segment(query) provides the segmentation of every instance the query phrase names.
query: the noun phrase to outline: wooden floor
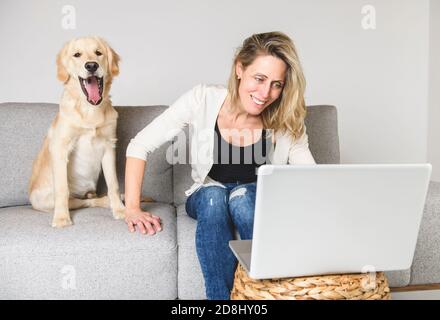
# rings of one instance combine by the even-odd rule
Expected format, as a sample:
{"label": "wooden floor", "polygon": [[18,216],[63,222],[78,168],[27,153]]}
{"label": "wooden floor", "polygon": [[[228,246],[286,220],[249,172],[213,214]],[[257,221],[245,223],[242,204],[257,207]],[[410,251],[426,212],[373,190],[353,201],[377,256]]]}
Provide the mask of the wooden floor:
{"label": "wooden floor", "polygon": [[391,299],[394,300],[440,300],[440,290],[425,290],[421,291],[417,291],[395,292],[391,292]]}
{"label": "wooden floor", "polygon": [[391,288],[391,296],[392,300],[440,300],[440,284],[432,284],[430,285],[415,285],[403,287],[395,288]]}
{"label": "wooden floor", "polygon": [[438,290],[440,290],[440,284],[431,284],[429,285],[413,285],[402,287],[391,288],[391,291],[394,292],[399,292],[418,291]]}

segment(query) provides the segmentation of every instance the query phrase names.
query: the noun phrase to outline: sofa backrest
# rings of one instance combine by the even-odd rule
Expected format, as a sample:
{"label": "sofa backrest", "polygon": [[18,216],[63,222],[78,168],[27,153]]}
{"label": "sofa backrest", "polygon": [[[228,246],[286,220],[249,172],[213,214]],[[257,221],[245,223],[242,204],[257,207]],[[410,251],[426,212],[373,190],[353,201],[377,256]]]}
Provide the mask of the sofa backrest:
{"label": "sofa backrest", "polygon": [[[0,207],[23,205],[29,204],[28,193],[28,184],[32,170],[32,164],[42,146],[43,141],[58,110],[58,104],[36,103],[0,103]],[[117,145],[117,162],[119,186],[122,193],[124,192],[125,152],[130,139],[156,117],[165,110],[166,106],[150,106],[148,107],[115,107],[119,114],[117,133],[118,140]],[[151,197],[157,201],[169,203],[173,202],[172,169],[171,165],[166,160],[166,151],[171,145],[167,143],[151,155],[144,178],[142,194]],[[106,188],[102,174],[98,186],[98,194],[105,192]]]}
{"label": "sofa backrest", "polygon": [[56,114],[58,108],[55,104],[37,103],[1,103],[0,108],[0,194],[0,207],[29,204],[28,193],[28,185],[32,170],[32,164],[38,153],[52,121]]}
{"label": "sofa backrest", "polygon": [[[337,164],[340,162],[339,139],[338,135],[337,114],[336,107],[327,105],[321,105],[317,106],[309,106],[307,109],[307,114],[305,122],[309,139],[309,147],[315,159],[318,164]],[[174,204],[177,206],[185,203],[186,199],[184,191],[188,189],[193,183],[191,176],[191,166],[188,164],[176,164],[173,169],[174,191]],[[180,144],[184,141],[181,139],[176,139],[173,143],[173,150],[181,150],[185,147]],[[184,132],[187,139],[186,144],[188,147],[188,127]],[[188,155],[189,151],[187,147],[186,154]]]}
{"label": "sofa backrest", "polygon": [[[32,163],[42,145],[45,136],[58,110],[58,104],[36,103],[0,103],[0,176],[0,207],[29,204],[27,187],[32,168]],[[191,168],[189,164],[178,164],[173,166],[165,159],[171,143],[167,143],[150,155],[144,179],[142,194],[151,197],[157,201],[179,205],[187,201],[184,191],[192,185]],[[310,148],[317,163],[339,163],[340,159],[337,120],[337,111],[335,106],[309,106],[306,120],[306,124]],[[128,144],[134,136],[167,108],[166,106],[140,107],[115,107],[119,115],[117,133],[118,140],[117,147],[117,166],[120,191],[124,193],[125,153]],[[98,184],[98,195],[107,192],[102,174]],[[188,128],[185,128],[185,135],[188,139]],[[190,145],[186,140],[186,146]]]}
{"label": "sofa backrest", "polygon": [[[138,106],[134,107],[131,106],[127,107],[115,107],[119,114],[117,132],[118,143],[117,148],[117,165],[119,185],[122,194],[124,191],[124,187],[126,155],[126,149],[131,139],[140,131],[160,114],[167,109],[167,106]],[[156,202],[173,203],[173,182],[172,165],[166,161],[166,151],[171,148],[171,142],[167,142],[149,156],[148,161],[147,168],[144,174],[144,182],[142,188],[142,195],[152,197]],[[100,183],[97,190],[106,189],[103,179],[101,174]]]}

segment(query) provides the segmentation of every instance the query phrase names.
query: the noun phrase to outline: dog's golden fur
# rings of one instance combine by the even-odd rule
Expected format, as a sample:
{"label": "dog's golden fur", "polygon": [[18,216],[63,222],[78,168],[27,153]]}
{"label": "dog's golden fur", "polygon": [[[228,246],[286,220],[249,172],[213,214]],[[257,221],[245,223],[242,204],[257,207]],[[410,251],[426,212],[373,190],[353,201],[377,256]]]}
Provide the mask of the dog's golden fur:
{"label": "dog's golden fur", "polygon": [[[52,227],[62,227],[72,224],[69,210],[87,207],[110,207],[116,219],[124,218],[124,206],[121,200],[116,171],[116,160],[115,156],[117,113],[110,102],[109,93],[113,77],[119,74],[119,57],[105,41],[96,37],[72,39],[61,50],[57,57],[57,78],[64,83],[64,90],[60,103],[58,113],[53,121],[39,153],[33,164],[32,174],[29,185],[30,202],[35,209],[53,213]],[[108,188],[108,195],[100,198],[96,197],[96,187],[101,165]],[[92,72],[84,66],[91,62],[97,69]]]}

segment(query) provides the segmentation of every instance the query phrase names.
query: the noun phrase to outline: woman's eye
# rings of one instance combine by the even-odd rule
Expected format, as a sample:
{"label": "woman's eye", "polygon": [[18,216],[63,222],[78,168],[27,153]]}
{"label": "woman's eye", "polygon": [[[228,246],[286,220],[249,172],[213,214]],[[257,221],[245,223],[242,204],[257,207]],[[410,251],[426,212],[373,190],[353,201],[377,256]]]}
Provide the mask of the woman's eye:
{"label": "woman's eye", "polygon": [[256,77],[255,76],[255,80],[258,82],[262,82],[264,80],[262,78]]}
{"label": "woman's eye", "polygon": [[97,56],[101,56],[103,54],[98,50],[96,50],[95,53]]}
{"label": "woman's eye", "polygon": [[81,56],[81,53],[78,52],[73,55],[73,56],[77,58]]}
{"label": "woman's eye", "polygon": [[275,83],[274,85],[275,87],[281,89],[279,88],[283,88],[283,85],[279,83]]}

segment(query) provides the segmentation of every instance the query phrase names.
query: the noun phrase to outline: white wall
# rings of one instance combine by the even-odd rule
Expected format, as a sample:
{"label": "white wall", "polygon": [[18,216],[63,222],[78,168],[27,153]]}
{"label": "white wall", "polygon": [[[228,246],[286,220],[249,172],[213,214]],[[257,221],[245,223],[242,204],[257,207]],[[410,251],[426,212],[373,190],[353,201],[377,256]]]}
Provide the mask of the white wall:
{"label": "white wall", "polygon": [[[235,0],[91,1],[43,0],[39,1],[1,0],[0,5],[0,101],[34,101],[57,102],[62,89],[55,76],[55,55],[66,40],[78,35],[99,35],[106,38],[123,59],[120,76],[114,83],[112,93],[114,105],[137,105],[170,104],[181,94],[198,83],[226,83],[234,50],[244,38],[253,33],[274,30],[284,31],[294,39],[298,48],[308,82],[306,97],[308,104],[333,104],[338,107],[342,162],[357,163],[420,162],[427,160],[429,23],[429,0],[274,0],[270,1],[250,0]],[[65,30],[61,27],[62,7],[68,3],[76,8],[77,30]],[[361,28],[362,15],[361,10],[364,5],[373,5],[376,10],[377,27],[374,31]]]}
{"label": "white wall", "polygon": [[430,49],[429,96],[429,120],[428,149],[428,161],[432,163],[433,167],[432,180],[440,181],[440,1],[436,0],[431,0],[430,11]]}

